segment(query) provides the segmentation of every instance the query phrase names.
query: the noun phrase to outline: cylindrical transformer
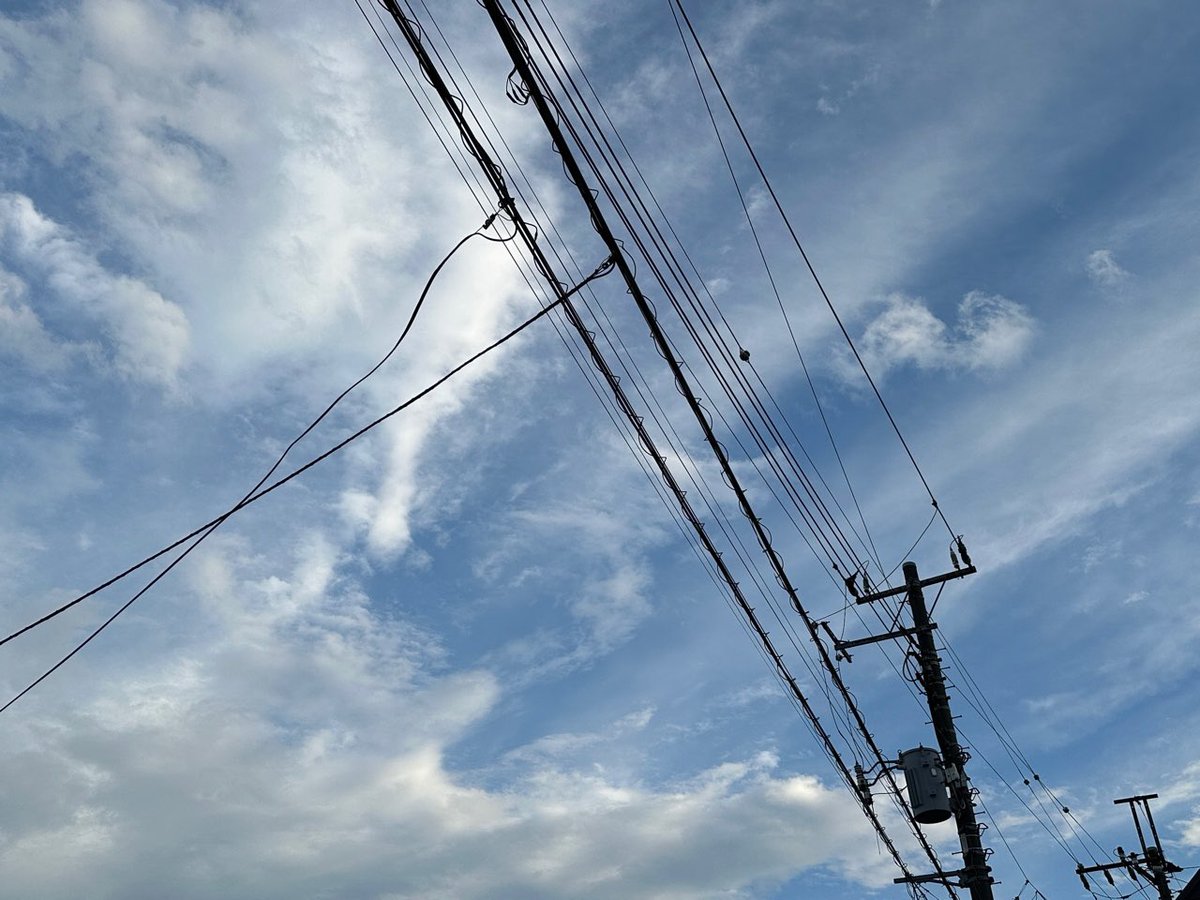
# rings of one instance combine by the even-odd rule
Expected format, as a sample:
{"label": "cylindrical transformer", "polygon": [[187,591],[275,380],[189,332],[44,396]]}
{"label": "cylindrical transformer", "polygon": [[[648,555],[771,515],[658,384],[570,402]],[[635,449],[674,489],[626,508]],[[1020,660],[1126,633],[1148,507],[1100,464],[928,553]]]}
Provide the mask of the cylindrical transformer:
{"label": "cylindrical transformer", "polygon": [[937,751],[923,746],[901,753],[899,762],[905,776],[909,799],[915,821],[923,825],[940,823],[951,817],[950,801],[944,769]]}

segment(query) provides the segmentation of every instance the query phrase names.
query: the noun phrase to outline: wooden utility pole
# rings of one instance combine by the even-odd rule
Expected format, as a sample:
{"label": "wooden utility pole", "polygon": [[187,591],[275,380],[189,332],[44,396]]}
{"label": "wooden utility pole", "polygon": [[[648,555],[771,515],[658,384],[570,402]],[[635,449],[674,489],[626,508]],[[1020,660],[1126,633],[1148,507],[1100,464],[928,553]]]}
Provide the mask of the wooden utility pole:
{"label": "wooden utility pole", "polygon": [[853,641],[838,641],[835,645],[841,653],[852,647],[897,638],[915,638],[921,677],[941,758],[942,779],[949,793],[950,811],[956,822],[964,865],[960,870],[895,879],[897,883],[948,883],[949,878],[957,876],[959,886],[969,890],[972,900],[993,900],[991,869],[987,862],[989,854],[982,845],[980,825],[975,815],[974,792],[965,771],[967,755],[959,742],[947,692],[945,678],[933,634],[937,626],[931,620],[924,596],[924,588],[968,575],[977,571],[971,566],[922,580],[914,562],[903,563],[904,586],[857,597],[858,604],[871,603],[888,597],[904,595],[912,614],[912,627]]}
{"label": "wooden utility pole", "polygon": [[922,583],[915,563],[910,561],[903,564],[908,603],[912,613],[924,688],[951,798],[951,809],[957,825],[964,865],[961,874],[962,885],[969,889],[972,900],[993,900],[992,880],[981,838],[981,829],[976,818],[972,791],[965,770],[965,755],[959,742],[951,710],[940,659],[933,636],[933,627],[925,602]]}

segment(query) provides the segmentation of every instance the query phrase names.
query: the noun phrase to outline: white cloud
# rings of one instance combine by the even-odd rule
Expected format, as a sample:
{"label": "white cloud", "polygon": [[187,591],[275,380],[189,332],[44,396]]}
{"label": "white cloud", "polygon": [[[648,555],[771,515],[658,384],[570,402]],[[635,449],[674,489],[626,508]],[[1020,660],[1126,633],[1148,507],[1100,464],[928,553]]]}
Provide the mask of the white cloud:
{"label": "white cloud", "polygon": [[[483,219],[469,207],[464,191],[443,192],[435,178],[423,183],[403,177],[414,157],[437,169],[443,158],[425,151],[434,140],[425,128],[411,129],[408,114],[396,116],[396,84],[378,77],[377,48],[303,16],[289,18],[289,28],[259,27],[251,11],[144,0],[84,0],[77,14],[3,21],[0,47],[14,76],[0,101],[0,113],[41,138],[38,149],[60,159],[78,159],[79,207],[94,217],[121,252],[147,271],[187,313],[200,376],[217,382],[208,395],[240,399],[270,365],[292,352],[307,352],[327,361],[332,336],[360,332],[365,321],[400,318],[394,301],[414,279],[407,254],[448,222],[465,231]],[[145,305],[130,285],[121,285],[120,303]]]}
{"label": "white cloud", "polygon": [[[84,0],[78,14],[0,20],[0,55],[13,79],[0,101],[0,113],[39,137],[39,150],[58,159],[79,159],[79,205],[154,283],[171,286],[169,304],[140,280],[97,276],[96,255],[22,199],[11,199],[9,215],[42,257],[56,253],[53,283],[83,302],[99,291],[116,345],[118,370],[169,383],[187,369],[182,389],[205,403],[228,408],[263,396],[301,422],[381,356],[400,328],[433,261],[484,217],[460,185],[448,187],[441,170],[453,171],[424,122],[409,108],[400,83],[380,76],[380,54],[354,13],[329,17],[314,8],[279,29],[270,10],[169,4],[155,0]],[[428,383],[502,333],[516,312],[531,313],[534,304],[504,251],[475,239],[445,268],[409,341],[394,361],[345,406],[369,418]],[[346,519],[378,560],[394,560],[410,549],[414,518],[439,481],[424,448],[436,428],[497,365],[482,360],[357,450],[343,504]],[[419,160],[421,178],[408,177]]]}
{"label": "white cloud", "polygon": [[[953,331],[918,299],[896,294],[887,299],[885,310],[867,324],[857,345],[873,375],[882,378],[890,371],[909,364],[927,370],[937,369],[985,372],[1005,368],[1021,358],[1036,332],[1033,319],[1023,306],[1004,297],[973,290],[959,303],[957,323]],[[844,359],[842,365],[850,378],[855,369]]]}
{"label": "white cloud", "polygon": [[[110,339],[112,366],[125,378],[173,387],[187,356],[189,332],[186,318],[180,308],[138,279],[108,271],[82,242],[72,236],[68,230],[37,211],[31,199],[20,194],[0,193],[0,250],[8,260],[36,274],[55,297],[69,306],[71,312],[96,322]],[[13,320],[27,329],[34,328],[34,320],[27,315]],[[45,337],[44,329],[34,329]]]}
{"label": "white cloud", "polygon": [[506,754],[505,761],[552,762],[560,767],[578,757],[581,752],[614,742],[630,735],[641,732],[650,724],[655,712],[654,707],[647,707],[628,714],[611,723],[603,730],[584,733],[557,733],[545,735]]}
{"label": "white cloud", "polygon": [[1129,273],[1118,264],[1111,250],[1105,249],[1099,249],[1089,254],[1086,263],[1087,274],[1092,281],[1103,287],[1113,287],[1121,284],[1129,278]]}
{"label": "white cloud", "polygon": [[66,368],[70,355],[68,348],[49,334],[35,312],[24,302],[27,292],[26,284],[15,275],[0,268],[0,356],[16,360],[21,366],[41,375],[61,372]]}
{"label": "white cloud", "polygon": [[9,784],[1,815],[0,875],[14,894],[53,898],[150,896],[169,883],[177,896],[528,897],[642,898],[740,896],[749,884],[783,880],[811,866],[830,866],[857,883],[885,884],[889,864],[880,857],[861,859],[866,823],[841,793],[810,776],[780,773],[776,756],[759,753],[656,785],[606,772],[601,751],[586,769],[564,765],[564,753],[643,731],[653,722],[651,709],[633,710],[602,735],[549,735],[507,758],[501,772],[458,771],[446,761],[455,745],[484,724],[502,695],[495,677],[485,671],[438,672],[437,641],[399,619],[383,620],[339,565],[333,545],[316,532],[298,544],[285,571],[228,536],[211,544],[190,579],[198,604],[183,596],[176,608],[192,620],[185,643],[132,660],[99,683],[76,685],[63,707],[47,709],[47,693],[27,705],[0,754],[24,777]]}

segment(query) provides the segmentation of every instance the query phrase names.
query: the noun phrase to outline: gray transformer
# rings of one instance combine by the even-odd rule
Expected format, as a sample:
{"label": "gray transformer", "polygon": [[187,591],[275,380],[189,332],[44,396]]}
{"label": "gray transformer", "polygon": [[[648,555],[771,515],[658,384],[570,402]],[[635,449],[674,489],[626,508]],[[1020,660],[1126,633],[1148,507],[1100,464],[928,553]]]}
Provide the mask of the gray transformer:
{"label": "gray transformer", "polygon": [[923,825],[937,824],[951,818],[950,800],[946,782],[946,776],[939,754],[931,748],[918,747],[901,753],[899,763],[904,773],[910,803],[915,821]]}

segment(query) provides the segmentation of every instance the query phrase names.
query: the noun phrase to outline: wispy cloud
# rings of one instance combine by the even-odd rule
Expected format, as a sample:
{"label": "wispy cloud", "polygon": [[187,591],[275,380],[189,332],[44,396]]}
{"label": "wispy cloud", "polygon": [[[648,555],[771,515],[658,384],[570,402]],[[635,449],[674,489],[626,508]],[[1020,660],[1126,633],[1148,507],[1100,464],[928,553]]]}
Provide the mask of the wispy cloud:
{"label": "wispy cloud", "polygon": [[1086,270],[1089,277],[1093,282],[1103,287],[1114,287],[1123,283],[1130,277],[1129,273],[1118,264],[1111,250],[1105,249],[1100,249],[1092,252],[1088,255],[1086,263]]}
{"label": "wispy cloud", "polygon": [[[339,564],[328,540],[314,532],[296,547],[286,569],[246,553],[240,539],[214,543],[193,576],[192,639],[127,667],[121,680],[95,685],[65,708],[33,714],[10,738],[10,758],[27,776],[8,793],[14,809],[41,810],[6,822],[17,836],[0,851],[0,870],[13,890],[55,899],[89,892],[128,896],[170,879],[177,891],[281,897],[327,890],[353,896],[488,897],[502,891],[527,896],[650,897],[734,891],[750,881],[781,881],[808,867],[832,865],[860,883],[881,884],[887,866],[849,849],[863,838],[863,823],[838,793],[811,777],[779,773],[779,758],[767,753],[701,770],[656,788],[571,760],[581,749],[644,731],[653,719],[649,708],[628,713],[601,734],[549,735],[513,753],[493,773],[456,771],[446,758],[495,709],[501,687],[487,671],[440,672],[428,635],[401,620],[384,621]],[[504,778],[496,788],[479,787],[480,775]]]}
{"label": "wispy cloud", "polygon": [[[974,291],[964,297],[958,307],[958,321],[951,327],[940,319],[919,299],[895,293],[886,300],[884,310],[866,325],[857,344],[872,373],[882,378],[892,371],[907,366],[928,370],[987,372],[1002,369],[1019,360],[1027,350],[1035,334],[1034,320],[1025,307],[1005,297]],[[843,360],[846,377],[853,378],[854,369],[849,360]]]}
{"label": "wispy cloud", "polygon": [[[40,279],[42,306],[50,307],[53,299],[66,306],[66,320],[78,315],[95,324],[107,335],[112,369],[128,379],[153,383],[167,388],[174,387],[187,358],[190,331],[183,311],[141,280],[109,271],[70,231],[39,212],[29,197],[7,192],[0,195],[0,259]],[[50,336],[32,308],[24,305],[23,312],[12,306],[11,324],[22,328],[26,338],[41,342],[49,350]],[[9,275],[3,292],[10,297],[21,285]],[[51,364],[63,352],[51,350],[46,361]]]}

